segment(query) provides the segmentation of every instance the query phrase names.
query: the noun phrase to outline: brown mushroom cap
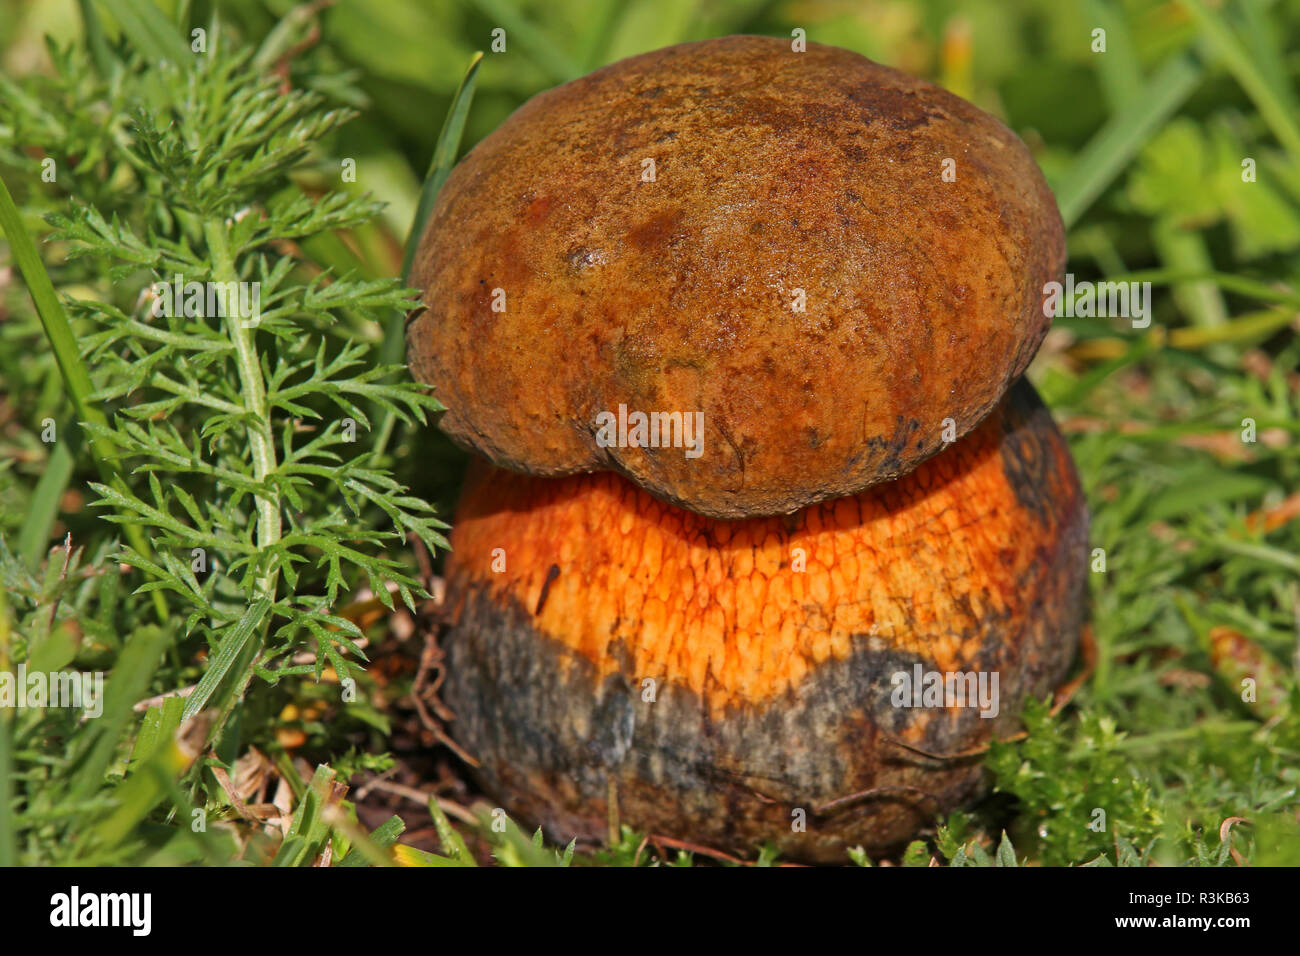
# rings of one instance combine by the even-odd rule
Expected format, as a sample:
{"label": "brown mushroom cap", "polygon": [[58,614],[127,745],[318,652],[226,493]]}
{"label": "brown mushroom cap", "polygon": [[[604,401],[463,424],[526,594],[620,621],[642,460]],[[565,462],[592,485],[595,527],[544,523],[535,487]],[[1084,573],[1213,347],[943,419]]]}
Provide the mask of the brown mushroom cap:
{"label": "brown mushroom cap", "polygon": [[[455,440],[507,468],[552,476],[613,468],[660,498],[715,518],[782,514],[899,476],[978,424],[1027,365],[1048,328],[1041,291],[1064,267],[1063,228],[1054,200],[1026,146],[998,120],[950,93],[842,49],[814,44],[796,54],[785,40],[737,36],[676,46],[625,60],[533,98],[473,149],[449,176],[418,249],[413,281],[425,295],[408,328],[409,358],[417,376],[435,386],[448,408],[441,425]],[[696,458],[662,435],[659,447],[601,447],[598,415],[703,412],[702,453]]]}

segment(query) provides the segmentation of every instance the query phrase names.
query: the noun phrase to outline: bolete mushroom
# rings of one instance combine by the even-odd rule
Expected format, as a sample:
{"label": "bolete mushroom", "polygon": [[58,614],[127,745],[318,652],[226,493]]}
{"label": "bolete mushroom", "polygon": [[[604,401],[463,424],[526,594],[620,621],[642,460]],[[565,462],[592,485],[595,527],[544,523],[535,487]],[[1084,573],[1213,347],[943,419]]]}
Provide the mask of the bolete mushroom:
{"label": "bolete mushroom", "polygon": [[1042,291],[1064,264],[1063,228],[1052,197],[1026,147],[998,121],[951,94],[837,48],[732,36],[637,56],[535,97],[471,151],[448,178],[418,249],[413,280],[425,293],[407,328],[409,361],[449,407],[441,427],[488,462],[472,465],[453,525],[444,698],[456,715],[451,734],[479,762],[482,781],[507,807],[562,839],[603,834],[610,813],[643,830],[743,853],[771,841],[790,859],[842,860],[845,846],[892,847],[981,788],[979,763],[946,759],[1014,728],[1024,699],[1050,693],[1070,666],[1081,625],[1087,516],[1067,446],[1022,373],[1047,330]]}

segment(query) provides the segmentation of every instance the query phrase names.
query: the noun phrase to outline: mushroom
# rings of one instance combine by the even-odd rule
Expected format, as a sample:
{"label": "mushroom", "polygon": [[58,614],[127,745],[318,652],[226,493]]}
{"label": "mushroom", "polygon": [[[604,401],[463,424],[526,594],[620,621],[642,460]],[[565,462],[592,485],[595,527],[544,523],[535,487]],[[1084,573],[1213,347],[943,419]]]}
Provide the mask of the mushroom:
{"label": "mushroom", "polygon": [[1087,514],[1067,447],[1022,374],[1048,328],[1041,290],[1063,269],[1064,233],[1054,200],[1026,147],[997,120],[956,96],[841,49],[731,36],[636,56],[533,98],[469,153],[448,178],[418,248],[413,282],[425,291],[407,331],[410,364],[448,405],[441,427],[476,455],[453,523],[444,693],[456,741],[478,760],[482,783],[510,809],[562,838],[601,835],[611,814],[639,829],[742,853],[771,841],[790,859],[841,859],[846,846],[888,849],[981,790],[979,763],[949,759],[1015,728],[1020,705],[1057,687],[1072,659],[1082,621]]}

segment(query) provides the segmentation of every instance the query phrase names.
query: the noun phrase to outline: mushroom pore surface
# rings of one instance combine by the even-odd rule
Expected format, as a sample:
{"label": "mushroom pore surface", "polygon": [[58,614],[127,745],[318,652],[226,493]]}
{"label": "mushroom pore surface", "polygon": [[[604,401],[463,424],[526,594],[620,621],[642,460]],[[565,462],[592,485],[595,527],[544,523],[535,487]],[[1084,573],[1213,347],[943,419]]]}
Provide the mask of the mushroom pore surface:
{"label": "mushroom pore surface", "polygon": [[[637,829],[745,854],[771,840],[789,860],[843,861],[846,846],[886,849],[908,839],[925,821],[972,798],[981,788],[981,762],[934,760],[906,748],[952,755],[1014,732],[1025,698],[1047,696],[1061,681],[1077,647],[1084,595],[1087,513],[1068,448],[1030,386],[1022,380],[975,431],[899,480],[789,515],[736,521],[714,520],[664,503],[611,472],[548,480],[480,465],[472,467],[454,523],[447,579],[451,626],[442,639],[448,668],[442,697],[455,713],[451,733],[480,763],[481,782],[504,804],[560,841],[604,834],[613,792],[621,819]],[[995,716],[972,701],[916,708],[896,705],[897,674],[913,675],[997,674]],[[806,811],[807,832],[792,831],[792,812]]]}

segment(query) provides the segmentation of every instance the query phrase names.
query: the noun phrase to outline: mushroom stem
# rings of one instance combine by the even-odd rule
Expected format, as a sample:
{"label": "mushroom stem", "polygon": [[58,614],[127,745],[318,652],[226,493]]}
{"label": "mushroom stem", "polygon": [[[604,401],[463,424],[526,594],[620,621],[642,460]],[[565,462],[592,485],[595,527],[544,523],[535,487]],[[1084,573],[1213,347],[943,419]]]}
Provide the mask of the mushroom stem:
{"label": "mushroom stem", "polygon": [[[1030,387],[1022,381],[980,427],[906,477],[790,515],[730,522],[706,518],[659,501],[610,472],[550,480],[474,465],[455,519],[448,573],[447,702],[457,716],[450,733],[478,759],[487,789],[557,838],[603,837],[615,783],[620,820],[642,831],[699,841],[742,854],[769,840],[792,860],[838,859],[848,845],[882,849],[906,839],[935,813],[954,808],[980,790],[983,772],[977,761],[936,762],[907,751],[957,754],[1017,731],[1022,702],[1057,688],[1074,654],[1082,621],[1087,515],[1067,446]],[[972,689],[970,699],[899,700],[898,686],[918,673]]]}

